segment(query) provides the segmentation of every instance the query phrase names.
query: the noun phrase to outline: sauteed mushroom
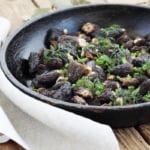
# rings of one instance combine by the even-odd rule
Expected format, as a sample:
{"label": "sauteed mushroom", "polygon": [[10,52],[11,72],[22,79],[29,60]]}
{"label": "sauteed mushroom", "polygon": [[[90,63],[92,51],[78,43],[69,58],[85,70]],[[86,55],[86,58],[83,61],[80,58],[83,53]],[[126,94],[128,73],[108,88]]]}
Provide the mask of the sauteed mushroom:
{"label": "sauteed mushroom", "polygon": [[28,67],[29,80],[32,80],[32,84],[27,84],[37,92],[46,96],[65,101],[82,105],[127,105],[149,101],[150,93],[150,35],[143,37],[131,37],[126,30],[118,25],[115,24],[108,27],[101,27],[98,25],[91,22],[87,22],[81,26],[81,28],[75,33],[70,33],[66,28],[61,30],[59,29],[50,29],[47,34],[45,40],[45,46],[48,48],[44,48],[38,52],[40,53],[31,52],[25,67]]}
{"label": "sauteed mushroom", "polygon": [[127,64],[123,64],[115,66],[112,68],[112,73],[116,75],[118,75],[124,77],[128,75],[128,74],[132,74],[133,72],[133,68],[131,64],[125,63]]}
{"label": "sauteed mushroom", "polygon": [[57,70],[55,70],[45,73],[42,74],[37,76],[37,77],[34,78],[32,83],[35,88],[46,87],[50,87],[55,84],[56,81],[60,74]]}

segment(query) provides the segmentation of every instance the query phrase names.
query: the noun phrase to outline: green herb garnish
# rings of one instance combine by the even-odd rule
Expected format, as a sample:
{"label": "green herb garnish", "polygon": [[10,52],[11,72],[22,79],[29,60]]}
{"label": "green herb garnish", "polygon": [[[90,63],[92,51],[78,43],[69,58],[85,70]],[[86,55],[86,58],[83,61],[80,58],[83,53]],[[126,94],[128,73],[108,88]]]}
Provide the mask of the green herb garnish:
{"label": "green herb garnish", "polygon": [[146,71],[150,70],[150,60],[148,61],[144,64],[143,64],[142,68],[145,72]]}
{"label": "green herb garnish", "polygon": [[78,87],[82,87],[86,88],[90,91],[95,95],[99,95],[103,92],[105,88],[103,84],[101,83],[99,79],[94,79],[96,80],[92,81],[88,78],[90,77],[84,76],[82,78],[78,80],[75,84],[72,85],[73,88]]}
{"label": "green herb garnish", "polygon": [[119,97],[121,97],[123,100],[123,105],[132,104],[136,104],[142,97],[142,96],[139,92],[139,88],[136,88],[136,90],[133,86],[132,88],[130,87],[127,89],[125,89],[119,88],[115,90],[115,98],[114,102],[115,104],[115,100]]}
{"label": "green herb garnish", "polygon": [[127,59],[128,55],[129,57],[130,51],[122,46],[117,45],[119,44],[114,44],[112,49],[111,50],[110,49],[111,53],[110,57],[112,58],[116,65],[123,63],[126,63],[127,61]]}
{"label": "green herb garnish", "polygon": [[115,24],[112,25],[106,28],[102,28],[101,31],[104,35],[105,36],[107,37],[119,34],[120,30],[121,29],[119,25]]}
{"label": "green herb garnish", "polygon": [[148,91],[146,95],[145,94],[144,98],[146,101],[150,101],[150,91]]}
{"label": "green herb garnish", "polygon": [[110,58],[106,55],[102,55],[96,59],[96,64],[101,66],[108,67],[112,65],[112,61],[111,58]]}

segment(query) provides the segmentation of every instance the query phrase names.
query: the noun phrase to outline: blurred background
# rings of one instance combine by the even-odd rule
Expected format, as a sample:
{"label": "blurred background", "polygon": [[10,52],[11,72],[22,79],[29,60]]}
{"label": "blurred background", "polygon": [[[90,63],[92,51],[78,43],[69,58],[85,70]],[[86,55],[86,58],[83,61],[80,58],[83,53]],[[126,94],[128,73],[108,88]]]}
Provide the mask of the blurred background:
{"label": "blurred background", "polygon": [[11,31],[13,31],[24,22],[31,19],[32,18],[44,13],[58,9],[69,7],[77,5],[88,4],[95,4],[99,3],[103,4],[114,3],[128,4],[139,5],[149,6],[150,4],[150,0],[64,0],[24,0],[26,1],[20,0],[0,0],[0,15],[4,17],[5,17],[11,21]]}

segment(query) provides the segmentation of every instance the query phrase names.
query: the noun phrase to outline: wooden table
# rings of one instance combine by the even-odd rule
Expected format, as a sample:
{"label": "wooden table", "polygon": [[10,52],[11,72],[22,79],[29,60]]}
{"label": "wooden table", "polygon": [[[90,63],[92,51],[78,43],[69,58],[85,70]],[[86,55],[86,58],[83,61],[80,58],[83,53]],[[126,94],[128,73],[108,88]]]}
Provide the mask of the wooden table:
{"label": "wooden table", "polygon": [[[11,22],[12,23],[11,32],[15,30],[18,26],[22,24],[24,19],[30,18],[36,8],[51,8],[52,6],[49,0],[43,0],[45,1],[39,0],[0,0],[0,16],[3,16],[9,19]],[[148,124],[146,124],[135,127],[120,129],[113,129],[114,132],[119,142],[121,150],[150,150],[150,123]],[[9,141],[9,142],[2,144],[0,144],[0,150],[23,150],[23,148],[14,142],[13,141]],[[143,2],[140,0],[134,0],[134,2],[141,3]],[[93,2],[96,0],[90,0]],[[143,0],[144,4],[146,1]],[[102,1],[105,2],[105,1],[106,0]],[[127,3],[128,0],[126,0]]]}

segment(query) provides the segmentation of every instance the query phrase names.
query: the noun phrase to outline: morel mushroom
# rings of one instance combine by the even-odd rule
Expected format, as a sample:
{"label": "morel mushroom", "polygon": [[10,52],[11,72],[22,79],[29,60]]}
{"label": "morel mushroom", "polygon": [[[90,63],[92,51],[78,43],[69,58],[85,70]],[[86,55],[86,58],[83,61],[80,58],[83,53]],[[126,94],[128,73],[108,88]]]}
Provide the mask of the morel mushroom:
{"label": "morel mushroom", "polygon": [[125,29],[116,24],[103,28],[96,24],[88,22],[80,26],[82,27],[75,33],[69,34],[69,30],[65,28],[61,30],[53,28],[48,31],[45,40],[45,48],[39,51],[39,53],[33,52],[30,55],[28,60],[21,59],[20,64],[17,70],[19,77],[24,76],[23,80],[22,82],[39,93],[49,97],[69,102],[76,103],[80,105],[125,105],[134,104],[147,101],[149,99],[150,85],[150,35],[143,37],[131,37]]}
{"label": "morel mushroom", "polygon": [[86,66],[74,61],[73,61],[69,64],[68,73],[68,77],[70,82],[73,83],[74,83],[79,79],[85,74],[88,74],[89,71],[87,67]]}
{"label": "morel mushroom", "polygon": [[88,42],[92,41],[91,40],[91,37],[83,33],[79,33],[78,36],[80,39],[84,39]]}
{"label": "morel mushroom", "polygon": [[150,60],[150,54],[147,54],[134,58],[132,62],[133,64],[134,65],[138,67],[141,67],[142,65],[143,64],[149,60]]}
{"label": "morel mushroom", "polygon": [[84,98],[76,95],[77,96],[73,96],[71,99],[72,102],[79,104],[88,105],[88,104]]}
{"label": "morel mushroom", "polygon": [[96,97],[96,98],[95,102],[98,103],[100,104],[98,105],[102,105],[102,104],[111,102],[113,95],[113,93],[111,89],[107,88],[106,88],[102,94]]}
{"label": "morel mushroom", "polygon": [[77,57],[77,49],[79,45],[78,37],[77,36],[63,35],[59,37],[58,40],[58,44],[59,42],[58,47],[62,49],[67,49],[70,54],[74,57]]}
{"label": "morel mushroom", "polygon": [[[57,88],[59,89],[55,90],[54,91],[54,87],[53,90],[51,92],[51,97],[53,97],[53,98],[65,101],[69,101],[72,95],[71,83],[66,81],[64,82],[65,81],[61,81],[61,85],[60,83],[58,87]],[[56,88],[56,85],[55,86]]]}
{"label": "morel mushroom", "polygon": [[57,57],[54,57],[52,58],[48,61],[46,65],[47,65],[47,67],[51,70],[55,69],[59,69],[63,67],[64,63],[63,65],[63,60],[62,59]]}
{"label": "morel mushroom", "polygon": [[46,73],[42,73],[44,74],[39,75],[33,79],[32,84],[34,88],[46,87],[50,87],[54,84],[55,84],[56,81],[60,74],[57,70],[54,70]]}
{"label": "morel mushroom", "polygon": [[96,25],[92,23],[88,22],[89,23],[84,24],[81,29],[83,31],[87,34],[89,34],[95,31],[97,26],[98,25]]}
{"label": "morel mushroom", "polygon": [[131,49],[134,45],[134,41],[132,40],[130,40],[126,42],[125,45],[126,48]]}
{"label": "morel mushroom", "polygon": [[129,34],[128,36],[126,33],[117,38],[117,43],[121,44],[125,43],[130,40]]}
{"label": "morel mushroom", "polygon": [[139,84],[140,84],[148,79],[148,77],[144,75],[140,76],[137,76],[136,79],[138,80]]}
{"label": "morel mushroom", "polygon": [[36,90],[38,91],[37,92],[45,96],[50,97],[51,97],[51,91],[50,91],[45,88],[40,88]]}
{"label": "morel mushroom", "polygon": [[114,90],[120,87],[120,86],[119,82],[115,81],[107,80],[105,80],[103,84],[106,88],[108,88],[112,90]]}
{"label": "morel mushroom", "polygon": [[125,77],[125,76],[133,74],[133,68],[131,64],[125,63],[127,64],[123,64],[115,66],[112,68],[112,73],[115,75],[122,76],[120,77]]}
{"label": "morel mushroom", "polygon": [[144,95],[150,90],[150,79],[148,79],[144,81],[140,86],[140,92],[143,96]]}
{"label": "morel mushroom", "polygon": [[119,79],[123,87],[133,86],[137,86],[139,84],[139,80],[136,78],[131,78],[131,79],[127,77],[123,77],[125,78],[121,78]]}
{"label": "morel mushroom", "polygon": [[36,72],[38,69],[38,67],[41,62],[41,60],[39,54],[35,52],[31,52],[28,60],[29,67],[29,71],[31,74]]}
{"label": "morel mushroom", "polygon": [[145,43],[145,39],[141,37],[136,37],[134,41],[134,44],[138,46],[144,45]]}
{"label": "morel mushroom", "polygon": [[92,92],[87,89],[82,87],[77,87],[79,88],[74,88],[73,91],[74,95],[77,95],[82,97],[86,99],[92,99],[93,98],[93,94],[91,93]]}
{"label": "morel mushroom", "polygon": [[57,41],[59,36],[61,36],[63,33],[64,32],[59,29],[53,28],[55,29],[50,29],[47,33],[46,38],[45,36],[45,41],[44,41],[47,48],[49,48],[51,43],[51,41]]}
{"label": "morel mushroom", "polygon": [[106,79],[106,75],[104,69],[100,66],[96,66],[94,70],[94,71],[98,73],[98,77],[101,82],[105,81]]}

